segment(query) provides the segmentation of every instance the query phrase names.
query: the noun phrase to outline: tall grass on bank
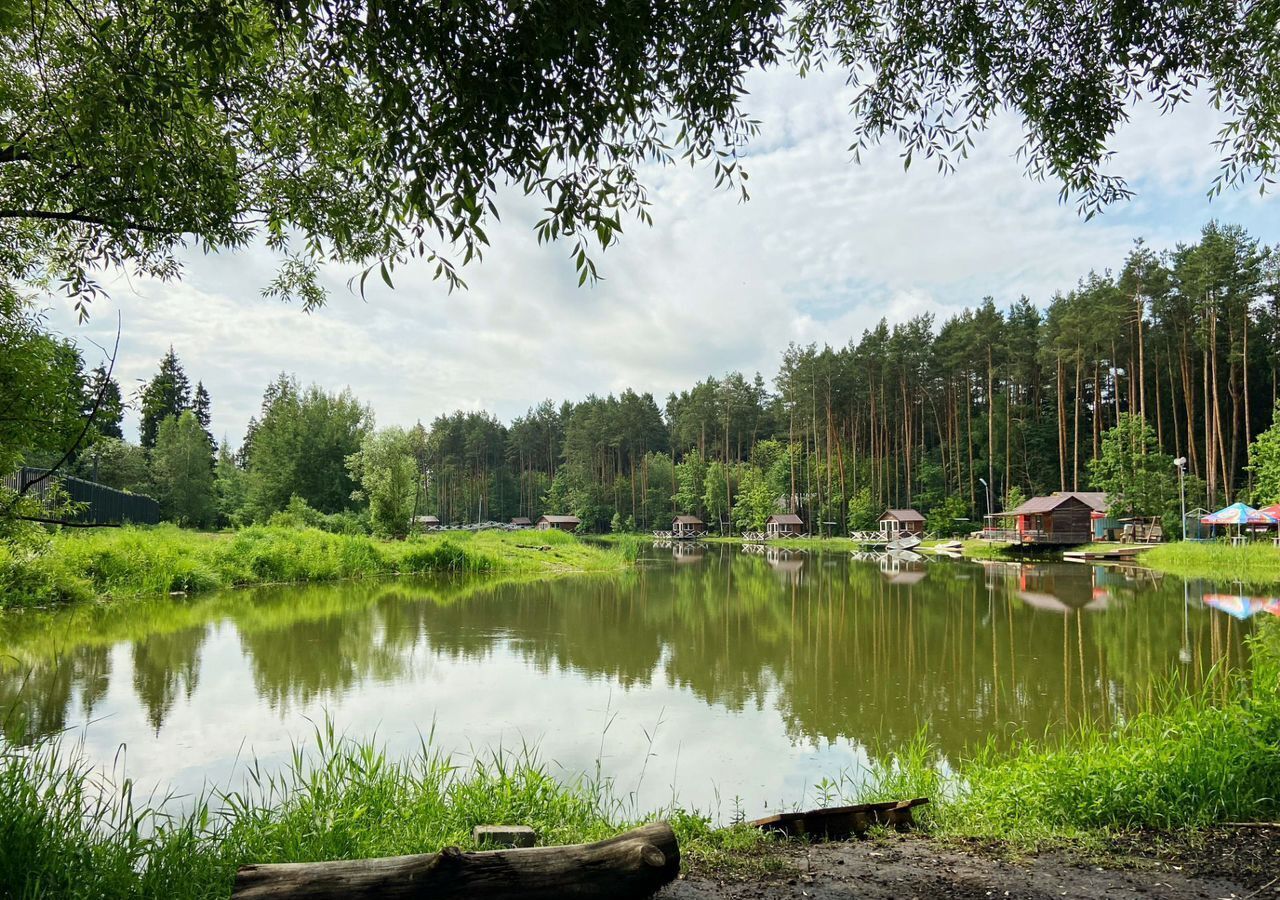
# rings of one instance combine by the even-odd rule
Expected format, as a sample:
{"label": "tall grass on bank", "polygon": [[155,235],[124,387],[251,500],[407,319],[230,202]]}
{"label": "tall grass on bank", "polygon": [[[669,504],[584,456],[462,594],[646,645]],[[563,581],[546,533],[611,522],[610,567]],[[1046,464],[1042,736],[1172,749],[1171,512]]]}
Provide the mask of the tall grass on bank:
{"label": "tall grass on bank", "polygon": [[943,834],[979,837],[1029,846],[1067,839],[1095,842],[1113,831],[1140,828],[1171,830],[1202,827],[1229,821],[1274,820],[1280,816],[1280,622],[1264,621],[1250,641],[1252,668],[1249,674],[1220,672],[1191,694],[1174,681],[1145,709],[1110,729],[1088,724],[1052,741],[1027,739],[1009,751],[990,745],[948,768],[922,735],[897,753],[880,755],[869,771],[846,779],[860,799],[894,799],[909,796],[931,796],[926,818]]}
{"label": "tall grass on bank", "polygon": [[1273,587],[1280,583],[1280,550],[1268,541],[1234,546],[1227,542],[1178,542],[1158,545],[1142,554],[1141,563],[1156,570],[1183,577],[1239,582],[1250,586]]}
{"label": "tall grass on bank", "polygon": [[225,534],[189,532],[170,526],[57,534],[30,545],[0,544],[0,607],[52,604],[89,599],[115,599],[175,592],[193,593],[240,585],[321,581],[372,576],[450,572],[551,573],[569,571],[602,571],[622,566],[625,557],[559,532],[459,532],[414,537],[404,541],[383,541],[364,536],[276,526],[256,526]]}
{"label": "tall grass on bank", "polygon": [[[30,752],[0,752],[0,896],[25,898],[222,900],[229,896],[237,867],[247,863],[361,858],[437,851],[446,845],[475,850],[471,830],[477,824],[518,823],[533,826],[543,844],[577,843],[603,839],[640,822],[604,781],[583,778],[567,783],[557,781],[531,748],[499,753],[461,765],[424,741],[417,756],[393,762],[375,745],[339,737],[328,723],[317,731],[313,747],[296,748],[289,767],[277,775],[266,775],[251,765],[242,791],[209,794],[177,814],[135,802],[131,782],[106,779],[81,762],[65,762],[56,743],[45,744]],[[767,838],[747,828],[712,829],[705,817],[675,809],[662,812],[671,819],[686,856],[755,848]]]}

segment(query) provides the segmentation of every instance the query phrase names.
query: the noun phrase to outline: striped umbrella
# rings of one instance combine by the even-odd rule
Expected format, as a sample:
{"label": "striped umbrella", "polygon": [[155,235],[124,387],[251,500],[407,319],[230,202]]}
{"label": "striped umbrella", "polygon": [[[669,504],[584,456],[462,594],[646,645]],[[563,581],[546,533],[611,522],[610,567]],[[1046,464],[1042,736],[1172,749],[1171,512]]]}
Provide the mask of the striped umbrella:
{"label": "striped umbrella", "polygon": [[1241,502],[1236,502],[1222,509],[1203,517],[1200,522],[1209,525],[1275,525],[1278,521],[1277,517],[1249,506]]}

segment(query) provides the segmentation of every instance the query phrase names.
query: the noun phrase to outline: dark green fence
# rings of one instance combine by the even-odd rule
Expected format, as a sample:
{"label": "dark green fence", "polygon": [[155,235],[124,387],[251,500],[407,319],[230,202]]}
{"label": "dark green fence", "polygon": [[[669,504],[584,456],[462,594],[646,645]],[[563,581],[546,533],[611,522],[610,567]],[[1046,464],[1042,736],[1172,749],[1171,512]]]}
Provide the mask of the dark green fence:
{"label": "dark green fence", "polygon": [[30,467],[24,467],[4,479],[5,487],[18,492],[26,490],[26,495],[40,500],[48,504],[52,502],[54,492],[59,492],[77,506],[69,516],[59,513],[54,517],[83,525],[156,524],[160,521],[159,503],[154,499],[144,495],[130,493],[78,478],[56,474],[39,481],[48,470]]}

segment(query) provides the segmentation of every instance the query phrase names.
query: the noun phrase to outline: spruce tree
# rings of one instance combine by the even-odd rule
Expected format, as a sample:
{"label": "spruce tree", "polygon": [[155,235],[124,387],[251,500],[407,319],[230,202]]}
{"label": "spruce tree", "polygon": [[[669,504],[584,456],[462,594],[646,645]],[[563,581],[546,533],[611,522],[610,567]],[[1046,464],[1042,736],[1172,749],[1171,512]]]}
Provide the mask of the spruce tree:
{"label": "spruce tree", "polygon": [[183,411],[191,408],[191,389],[189,380],[171,345],[162,359],[157,373],[144,388],[141,395],[141,414],[140,443],[144,448],[151,449],[155,447],[160,425],[166,418],[179,416]]}
{"label": "spruce tree", "polygon": [[85,389],[84,414],[89,415],[97,403],[97,411],[94,420],[94,429],[99,436],[123,440],[122,425],[124,406],[121,390],[117,381],[107,373],[105,366],[99,365],[92,370]]}

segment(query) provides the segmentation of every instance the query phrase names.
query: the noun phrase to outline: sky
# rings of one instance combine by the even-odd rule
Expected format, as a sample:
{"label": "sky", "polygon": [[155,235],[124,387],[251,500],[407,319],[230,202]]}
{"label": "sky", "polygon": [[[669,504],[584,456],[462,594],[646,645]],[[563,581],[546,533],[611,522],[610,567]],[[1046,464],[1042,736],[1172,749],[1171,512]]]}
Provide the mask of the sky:
{"label": "sky", "polygon": [[[1058,199],[1058,185],[1028,180],[1015,153],[1022,139],[1019,124],[1011,115],[995,120],[957,172],[945,176],[921,159],[905,171],[899,149],[890,142],[852,161],[848,90],[837,72],[800,78],[789,70],[752,74],[746,106],[763,126],[745,156],[751,200],[715,186],[709,171],[685,166],[646,169],[654,225],[625,222],[620,244],[594,255],[603,280],[580,288],[566,242],[539,246],[533,230],[540,204],[515,193],[500,200],[502,221],[487,228],[491,243],[483,260],[462,270],[469,288],[450,294],[424,264],[398,268],[393,291],[372,277],[363,298],[348,287],[351,270],[325,269],[330,303],[313,314],[262,296],[277,261],[264,246],[218,255],[186,254],[182,281],[164,283],[126,276],[104,278],[111,298],[94,303],[89,323],[79,324],[68,300],[46,297],[51,327],[81,344],[92,367],[122,328],[116,373],[126,397],[134,395],[172,345],[193,383],[201,379],[213,398],[212,432],[237,446],[266,386],[281,370],[334,391],[347,387],[374,409],[378,425],[409,425],[460,409],[486,409],[507,422],[547,397],[559,402],[631,388],[663,398],[708,376],[737,370],[771,379],[789,342],[843,345],[885,317],[891,324],[928,311],[943,318],[990,295],[1005,306],[1024,294],[1041,306],[1093,269],[1118,268],[1137,237],[1158,249],[1193,240],[1209,218],[1240,224],[1266,244],[1280,243],[1277,198],[1246,189],[1207,199],[1220,156],[1211,145],[1220,123],[1208,104],[1187,105],[1167,117],[1140,106],[1114,142],[1110,172],[1124,175],[1138,196],[1088,221]],[[128,412],[125,435],[136,440],[137,411]]]}

